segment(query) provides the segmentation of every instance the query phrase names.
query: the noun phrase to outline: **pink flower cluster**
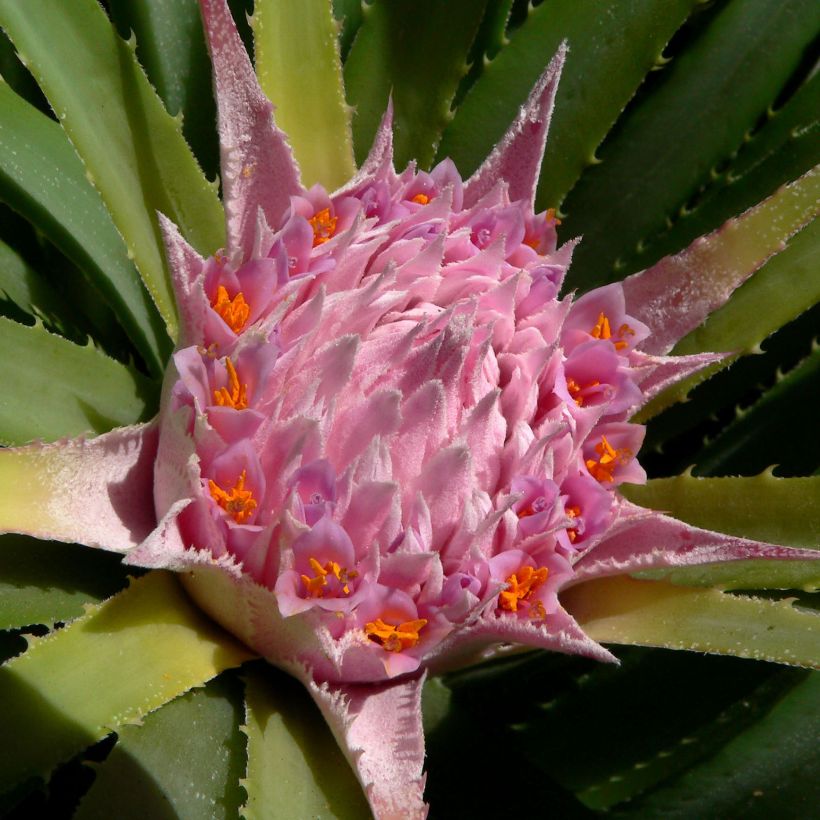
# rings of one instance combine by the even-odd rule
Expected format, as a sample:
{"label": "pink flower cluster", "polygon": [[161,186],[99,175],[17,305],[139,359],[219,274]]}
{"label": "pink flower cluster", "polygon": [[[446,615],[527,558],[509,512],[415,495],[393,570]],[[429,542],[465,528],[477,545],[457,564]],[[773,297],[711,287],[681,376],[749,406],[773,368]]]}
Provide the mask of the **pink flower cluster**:
{"label": "pink flower cluster", "polygon": [[[388,162],[331,197],[318,185],[290,199],[290,207],[272,228],[260,213],[250,254],[212,257],[194,269],[189,281],[188,346],[175,353],[163,415],[165,442],[176,427],[195,450],[187,464],[193,499],[178,516],[184,544],[241,567],[241,573],[274,593],[282,619],[300,619],[335,648],[345,680],[378,681],[429,666],[458,643],[458,636],[501,623],[549,631],[568,627],[556,593],[573,578],[573,565],[601,541],[617,518],[616,485],[646,479],[635,457],[645,430],[626,419],[645,400],[640,385],[647,359],[636,351],[650,329],[625,312],[623,287],[614,284],[582,296],[557,298],[574,245],[556,248],[555,213],[534,214],[525,200],[511,202],[504,181],[482,192],[467,190],[451,161],[426,174],[411,167],[398,176]],[[155,502],[161,517],[186,493],[158,478]],[[314,660],[316,678],[337,676]]]}

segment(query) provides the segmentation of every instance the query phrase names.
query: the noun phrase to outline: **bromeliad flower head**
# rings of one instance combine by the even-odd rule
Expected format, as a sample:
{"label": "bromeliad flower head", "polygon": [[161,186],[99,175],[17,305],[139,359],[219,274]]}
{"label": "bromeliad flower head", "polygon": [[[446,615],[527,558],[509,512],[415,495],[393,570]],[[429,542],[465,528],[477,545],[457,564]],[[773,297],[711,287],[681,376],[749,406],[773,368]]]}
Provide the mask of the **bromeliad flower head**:
{"label": "bromeliad flower head", "polygon": [[[201,259],[169,220],[160,217],[180,313],[181,339],[166,375],[158,428],[116,431],[81,447],[86,457],[113,465],[104,477],[91,472],[84,493],[111,501],[94,526],[68,538],[127,552],[128,563],[179,570],[190,593],[205,610],[267,659],[302,679],[321,708],[355,769],[378,818],[424,815],[420,697],[424,675],[490,657],[511,647],[541,647],[613,661],[608,651],[588,637],[561,603],[561,593],[581,580],[644,569],[748,558],[809,558],[815,555],[700,530],[629,503],[618,493],[621,484],[646,480],[638,456],[645,430],[630,417],[669,384],[722,357],[718,353],[668,358],[672,345],[728,298],[737,281],[701,293],[696,278],[663,261],[645,272],[579,297],[560,292],[575,243],[557,245],[555,212],[534,212],[534,195],[565,48],[558,51],[509,130],[481,167],[465,182],[447,159],[428,172],[393,168],[390,108],[360,172],[338,192],[305,187],[222,0],[200,0],[216,81],[228,244],[212,258]],[[113,489],[152,473],[154,511],[145,511]]]}

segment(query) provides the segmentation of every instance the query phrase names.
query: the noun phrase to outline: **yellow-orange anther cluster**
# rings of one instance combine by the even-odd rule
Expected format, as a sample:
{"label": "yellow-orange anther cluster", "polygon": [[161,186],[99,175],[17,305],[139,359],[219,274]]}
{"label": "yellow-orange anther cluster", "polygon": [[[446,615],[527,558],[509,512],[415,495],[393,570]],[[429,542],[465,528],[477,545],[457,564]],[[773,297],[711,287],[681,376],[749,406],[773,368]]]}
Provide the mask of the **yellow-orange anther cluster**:
{"label": "yellow-orange anther cluster", "polygon": [[375,642],[387,651],[398,652],[414,647],[419,641],[419,632],[427,623],[427,619],[418,619],[405,622],[395,625],[387,623],[380,618],[365,625],[365,633],[369,639]]}
{"label": "yellow-orange anther cluster", "polygon": [[595,451],[598,455],[598,459],[592,458],[585,461],[587,468],[592,476],[600,482],[612,482],[614,478],[614,471],[618,465],[628,462],[632,457],[632,452],[625,448],[614,448],[602,434],[600,443],[595,446]]}
{"label": "yellow-orange anther cluster", "polygon": [[303,574],[301,576],[307,595],[312,598],[323,597],[328,584],[327,579],[328,575],[335,577],[342,585],[342,592],[345,596],[350,594],[349,581],[357,577],[358,573],[354,571],[350,571],[340,566],[337,562],[329,561],[323,565],[316,559],[311,557],[309,561],[314,577]]}
{"label": "yellow-orange anther cluster", "polygon": [[211,495],[218,505],[224,510],[239,524],[245,523],[250,517],[257,506],[257,502],[253,497],[252,491],[245,489],[244,484],[247,471],[243,470],[236,484],[227,491],[213,481],[209,479],[209,488]]}
{"label": "yellow-orange anther cluster", "polygon": [[238,410],[246,409],[248,405],[247,396],[247,385],[240,383],[237,373],[230,358],[226,358],[226,367],[228,374],[229,383],[227,387],[218,388],[213,391],[214,399],[215,403],[219,406],[226,406]]}
{"label": "yellow-orange anther cluster", "polygon": [[[590,332],[594,339],[610,340],[613,339],[613,335],[609,319],[604,312],[600,312],[596,323]],[[624,340],[624,337],[634,335],[635,331],[628,324],[624,323],[617,329],[613,343],[617,350],[622,350],[628,346],[628,342]]]}
{"label": "yellow-orange anther cluster", "polygon": [[331,215],[329,207],[317,212],[317,213],[308,220],[313,230],[314,237],[313,242],[313,247],[316,247],[328,241],[335,235],[338,219],[335,215]]}
{"label": "yellow-orange anther cluster", "polygon": [[244,328],[250,313],[250,308],[242,292],[238,292],[232,300],[225,287],[219,284],[212,307],[235,333],[239,333]]}
{"label": "yellow-orange anther cluster", "polygon": [[549,572],[547,567],[534,568],[530,566],[524,566],[505,580],[509,587],[499,594],[499,608],[513,612],[518,612],[519,602],[529,600],[537,589],[546,581]]}

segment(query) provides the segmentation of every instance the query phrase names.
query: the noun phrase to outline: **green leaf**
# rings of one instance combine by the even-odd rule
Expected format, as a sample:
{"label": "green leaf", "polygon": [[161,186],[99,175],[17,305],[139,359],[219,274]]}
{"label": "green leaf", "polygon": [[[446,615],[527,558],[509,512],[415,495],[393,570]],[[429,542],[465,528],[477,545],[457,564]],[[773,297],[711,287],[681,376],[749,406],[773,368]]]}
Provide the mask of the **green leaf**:
{"label": "green leaf", "polygon": [[711,315],[703,325],[690,333],[675,346],[673,353],[679,355],[708,351],[738,351],[725,361],[712,366],[666,390],[638,415],[638,419],[646,419],[673,403],[684,400],[693,387],[730,364],[741,354],[758,351],[763,340],[820,300],[820,220],[816,218],[790,240],[786,248],[772,258],[733,294],[726,304]]}
{"label": "green leaf", "polygon": [[176,334],[176,314],[155,211],[161,211],[178,224],[187,240],[202,253],[211,253],[224,243],[224,225],[222,209],[213,186],[206,181],[183,138],[178,121],[169,116],[134,58],[133,47],[120,39],[95,0],[74,0],[69,4],[30,0],[22,5],[15,0],[0,0],[0,22],[40,85],[84,163],[91,181],[97,187],[173,338]]}
{"label": "green leaf", "polygon": [[[643,506],[665,512],[696,526],[772,543],[798,547],[820,548],[820,477],[796,478],[777,478],[768,472],[751,478],[697,478],[687,474],[672,478],[651,480],[642,486],[634,485],[624,486],[624,493],[630,500]],[[820,584],[820,561],[775,561],[763,559],[638,573],[637,577],[666,579],[675,584],[695,586],[719,586],[725,589],[816,589]]]}
{"label": "green leaf", "polygon": [[344,74],[348,102],[357,110],[353,121],[353,135],[357,162],[364,160],[391,93],[395,109],[394,130],[396,167],[401,168],[414,158],[423,169],[431,164],[443,130],[450,117],[450,105],[460,80],[467,70],[466,60],[487,0],[450,0],[446,4],[435,0],[375,0],[374,4],[364,7],[364,18],[345,65]]}
{"label": "green leaf", "polygon": [[658,87],[630,111],[600,153],[601,164],[587,172],[567,199],[562,235],[585,237],[573,256],[572,285],[585,289],[622,278],[623,274],[635,269],[635,250],[665,228],[666,220],[690,199],[717,164],[730,157],[742,142],[745,134],[772,104],[801,61],[804,51],[820,31],[820,6],[810,0],[734,0],[721,8],[711,25],[667,69]]}
{"label": "green leaf", "polygon": [[438,157],[451,156],[464,176],[476,169],[506,131],[539,75],[565,38],[571,47],[557,94],[538,193],[538,202],[557,207],[586,167],[594,161],[594,151],[646,75],[661,58],[663,48],[695,5],[695,0],[669,0],[661,8],[652,0],[551,0],[530,11],[527,20],[510,36],[510,41],[487,66],[462,103],[442,137]]}
{"label": "green leaf", "polygon": [[175,820],[179,818],[208,818],[214,820],[236,818],[242,798],[239,782],[245,770],[245,743],[239,729],[241,718],[241,695],[235,682],[222,675],[201,689],[185,694],[145,717],[141,725],[124,727],[119,731],[117,744],[104,762],[93,766],[96,776],[93,785],[81,803],[75,816],[77,820],[108,820],[115,805],[118,820]]}
{"label": "green leaf", "polygon": [[0,539],[0,629],[13,629],[36,624],[52,626],[59,621],[68,621],[82,615],[84,604],[97,603],[121,590],[127,583],[127,569],[122,566],[120,556],[88,549],[77,545],[59,544],[16,535],[2,535]]}
{"label": "green leaf", "polygon": [[276,106],[276,124],[286,133],[301,171],[303,184],[308,188],[319,181],[330,191],[342,186],[355,173],[349,109],[345,100],[336,24],[333,18],[330,0],[257,0],[252,21],[255,49],[255,68],[263,91]]}
{"label": "green leaf", "polygon": [[60,312],[60,304],[45,278],[32,268],[20,254],[0,239],[0,292],[18,308],[29,317],[47,318],[51,319]]}
{"label": "green leaf", "polygon": [[197,0],[164,0],[160,2],[133,2],[129,0],[108,0],[111,17],[123,37],[136,36],[137,57],[169,113],[182,116],[182,132],[210,179],[218,173],[219,157],[216,129],[216,112],[211,83],[211,68],[204,37]]}
{"label": "green leaf", "polygon": [[820,800],[820,748],[817,743],[816,727],[820,716],[820,675],[814,673],[784,696],[768,713],[728,743],[712,757],[690,768],[673,781],[664,784],[643,798],[614,813],[616,817],[638,817],[642,820],[682,820],[699,817],[742,817],[746,820],[777,817],[810,817]]}
{"label": "green leaf", "polygon": [[308,817],[335,818],[346,820],[371,817],[363,792],[317,708],[300,683],[266,665],[259,665],[246,678],[246,732],[248,740],[248,772],[244,785],[249,797],[242,814],[248,820],[271,820]]}
{"label": "green leaf", "polygon": [[84,168],[59,125],[19,97],[4,83],[0,82],[0,197],[32,223],[89,277],[105,298],[153,373],[159,375],[170,350],[170,342],[154,306],[126,252],[126,248],[98,194],[86,179]]}
{"label": "green leaf", "polygon": [[567,590],[562,596],[563,605],[578,621],[588,635],[599,642],[661,647],[731,655],[809,667],[820,667],[820,617],[814,613],[792,607],[791,602],[739,597],[713,589],[698,589],[674,586],[664,581],[641,581],[620,575],[586,582]]}
{"label": "green leaf", "polygon": [[14,386],[14,390],[4,390],[0,396],[0,443],[21,444],[37,438],[51,440],[92,431],[100,434],[117,426],[132,424],[154,414],[157,402],[157,385],[130,368],[106,357],[90,344],[82,347],[49,333],[41,326],[28,327],[0,317],[0,349],[15,352],[0,358],[0,383]]}
{"label": "green leaf", "polygon": [[686,474],[671,478],[649,480],[645,485],[623,485],[620,489],[628,499],[642,506],[667,512],[677,518],[695,526],[762,541],[796,547],[820,547],[820,477],[790,478],[776,478],[769,471],[753,477],[731,478],[699,478]]}
{"label": "green leaf", "polygon": [[735,157],[724,167],[710,169],[710,183],[671,218],[672,224],[667,231],[648,242],[635,258],[635,268],[645,268],[667,254],[675,253],[709,230],[760,201],[779,186],[799,176],[820,162],[820,141],[817,137],[820,130],[820,74],[815,74],[781,108],[768,112],[765,124],[751,135],[747,134]]}
{"label": "green leaf", "polygon": [[0,668],[0,735],[16,741],[0,745],[0,792],[32,776],[46,777],[54,767],[119,727],[139,722],[145,715],[194,687],[200,686],[223,670],[238,665],[249,657],[249,653],[211,623],[190,601],[171,574],[156,571],[132,583],[129,588],[103,604],[92,607],[85,616],[43,638],[30,639],[29,650]]}
{"label": "green leaf", "polygon": [[802,363],[791,371],[749,409],[739,414],[737,419],[716,438],[705,446],[696,459],[696,472],[701,475],[710,475],[732,473],[754,473],[774,464],[780,465],[781,471],[794,475],[813,473],[820,464],[820,451],[816,439],[801,433],[813,429],[817,420],[816,398],[820,384],[820,348],[816,348]]}
{"label": "green leaf", "polygon": [[[511,727],[510,742],[542,771],[576,793],[588,807],[605,810],[684,770],[716,751],[768,711],[776,701],[807,676],[806,671],[751,664],[740,659],[690,655],[685,653],[630,648],[618,652],[621,667],[598,666],[556,697],[546,697],[529,702],[525,716]],[[560,738],[560,743],[546,743],[544,738]]]}
{"label": "green leaf", "polygon": [[363,19],[363,0],[333,0],[333,14],[339,26],[339,39],[341,58],[345,62],[350,48]]}

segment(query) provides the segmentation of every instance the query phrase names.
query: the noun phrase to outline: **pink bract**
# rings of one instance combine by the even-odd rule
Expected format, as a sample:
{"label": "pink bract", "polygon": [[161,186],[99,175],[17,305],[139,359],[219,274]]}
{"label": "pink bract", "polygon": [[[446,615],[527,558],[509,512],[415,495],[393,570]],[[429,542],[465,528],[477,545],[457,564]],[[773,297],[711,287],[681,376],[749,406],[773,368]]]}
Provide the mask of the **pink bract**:
{"label": "pink bract", "polygon": [[[284,135],[277,129],[224,0],[200,0],[215,73],[228,244],[224,251],[202,260],[170,221],[160,216],[181,317],[181,341],[166,374],[158,433],[154,424],[104,435],[80,448],[105,487],[105,470],[153,489],[153,512],[136,500],[101,514],[85,530],[85,542],[126,552],[129,564],[174,569],[201,607],[271,662],[302,679],[323,711],[380,818],[424,816],[420,696],[424,675],[491,657],[511,643],[615,660],[607,650],[589,638],[561,604],[561,592],[581,580],[644,569],[756,557],[813,558],[814,554],[703,531],[630,504],[618,493],[619,484],[646,480],[637,457],[645,430],[628,419],[663,387],[721,358],[713,353],[674,359],[661,354],[730,295],[687,298],[662,265],[582,296],[559,295],[575,242],[557,246],[555,215],[534,212],[534,196],[556,89],[567,49],[559,49],[509,130],[479,169],[465,182],[448,159],[429,172],[393,169],[390,108],[363,167],[342,190],[304,189]],[[685,315],[657,309],[659,282]]]}

